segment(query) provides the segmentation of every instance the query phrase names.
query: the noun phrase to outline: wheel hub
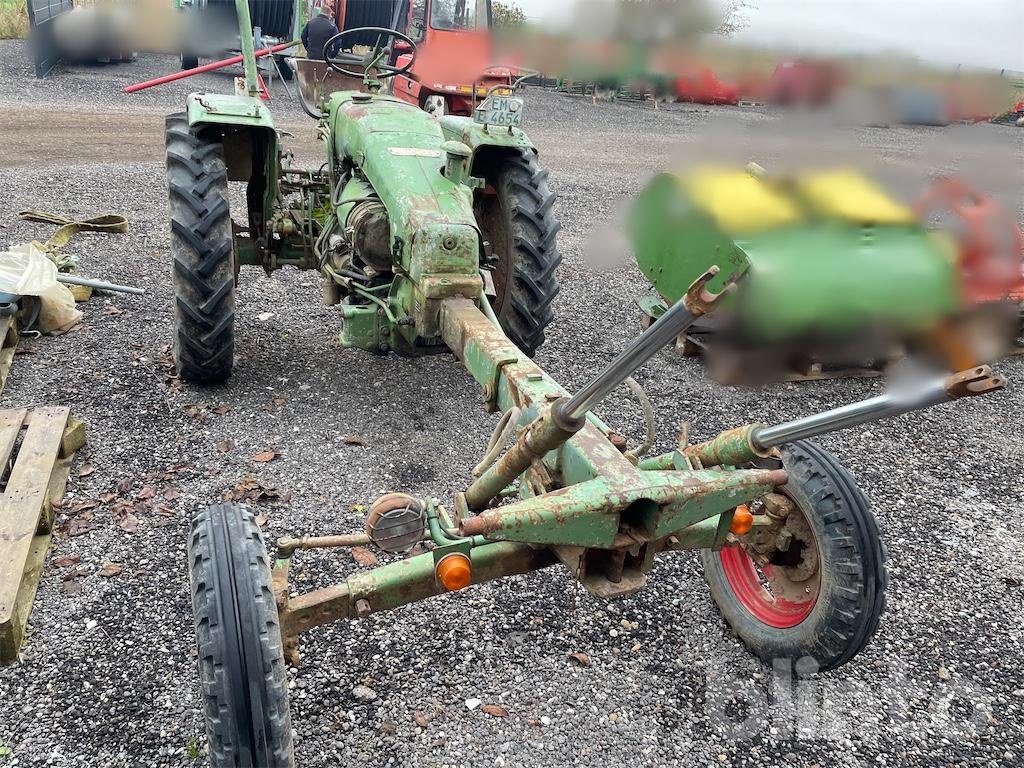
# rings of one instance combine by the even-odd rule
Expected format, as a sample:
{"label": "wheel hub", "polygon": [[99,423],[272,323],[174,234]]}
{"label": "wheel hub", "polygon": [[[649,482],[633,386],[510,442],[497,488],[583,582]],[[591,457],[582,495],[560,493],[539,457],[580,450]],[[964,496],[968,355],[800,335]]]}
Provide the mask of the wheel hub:
{"label": "wheel hub", "polygon": [[820,557],[814,534],[803,513],[794,504],[783,516],[773,513],[775,505],[766,504],[769,509],[768,516],[778,524],[761,526],[738,543],[722,549],[720,555],[725,576],[736,597],[746,610],[763,623],[776,628],[786,628],[798,625],[812,612],[820,592]]}

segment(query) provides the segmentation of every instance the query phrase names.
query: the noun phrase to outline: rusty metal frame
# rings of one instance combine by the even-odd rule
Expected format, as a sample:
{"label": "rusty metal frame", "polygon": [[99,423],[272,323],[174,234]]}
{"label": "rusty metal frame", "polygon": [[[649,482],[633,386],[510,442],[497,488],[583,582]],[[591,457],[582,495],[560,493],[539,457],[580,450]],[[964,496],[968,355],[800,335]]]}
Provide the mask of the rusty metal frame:
{"label": "rusty metal frame", "polygon": [[288,575],[295,546],[281,548],[274,570],[274,584],[286,653],[297,661],[297,635],[303,631],[344,618],[361,618],[446,592],[435,578],[434,564],[447,553],[460,550],[472,559],[472,584],[541,569],[560,561],[593,593],[605,596],[628,594],[642,588],[657,552],[723,546],[736,504],[764,495],[785,481],[785,473],[775,469],[718,470],[677,466],[636,467],[613,441],[610,427],[591,415],[575,433],[544,426],[551,404],[565,397],[567,392],[509,340],[473,299],[455,298],[442,302],[439,322],[442,338],[480,386],[484,404],[492,409],[518,414],[518,428],[550,429],[549,449],[540,453],[515,487],[492,496],[518,496],[518,500],[471,513],[464,493],[456,499],[454,518],[442,517],[440,530],[453,532],[433,551],[349,576],[341,583],[293,597],[289,593]]}

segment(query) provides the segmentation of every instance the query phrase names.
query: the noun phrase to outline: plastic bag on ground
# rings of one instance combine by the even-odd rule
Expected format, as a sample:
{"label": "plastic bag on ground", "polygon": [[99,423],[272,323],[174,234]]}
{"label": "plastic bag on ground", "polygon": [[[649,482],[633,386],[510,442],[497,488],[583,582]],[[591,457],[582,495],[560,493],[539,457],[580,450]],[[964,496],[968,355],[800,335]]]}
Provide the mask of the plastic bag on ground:
{"label": "plastic bag on ground", "polygon": [[37,328],[43,333],[55,335],[68,331],[80,320],[82,313],[76,309],[73,295],[65,285],[57,281],[58,272],[55,264],[33,244],[20,244],[0,253],[0,291],[21,295],[39,296],[41,305]]}

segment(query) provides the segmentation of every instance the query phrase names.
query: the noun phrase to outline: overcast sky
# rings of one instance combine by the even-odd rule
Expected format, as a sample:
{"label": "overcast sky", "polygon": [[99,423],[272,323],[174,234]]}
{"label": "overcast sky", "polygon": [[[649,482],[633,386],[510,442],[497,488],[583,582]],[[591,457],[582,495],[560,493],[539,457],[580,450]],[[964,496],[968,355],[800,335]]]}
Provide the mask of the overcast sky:
{"label": "overcast sky", "polygon": [[[886,50],[902,51],[932,62],[1024,71],[1024,0],[751,0],[756,7],[745,11],[749,25],[735,36],[736,41],[826,52],[842,51],[871,53]],[[514,0],[532,19],[563,18],[570,0]]]}

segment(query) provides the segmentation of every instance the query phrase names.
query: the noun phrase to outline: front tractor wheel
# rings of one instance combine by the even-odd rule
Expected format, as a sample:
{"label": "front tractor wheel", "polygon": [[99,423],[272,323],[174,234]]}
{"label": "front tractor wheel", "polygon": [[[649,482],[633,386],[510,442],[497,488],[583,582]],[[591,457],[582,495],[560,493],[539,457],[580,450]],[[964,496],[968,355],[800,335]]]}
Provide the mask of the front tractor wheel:
{"label": "front tractor wheel", "polygon": [[235,300],[235,271],[226,169],[221,138],[190,127],[184,114],[175,114],[166,119],[166,157],[171,217],[172,286],[174,291],[173,350],[179,374],[188,381],[200,384],[221,383],[231,375],[233,362],[233,331]]}
{"label": "front tractor wheel", "polygon": [[486,189],[477,195],[475,206],[476,218],[491,249],[492,276],[495,292],[493,309],[506,335],[531,357],[544,342],[544,330],[554,317],[551,305],[559,290],[556,270],[562,259],[555,239],[560,226],[553,213],[554,195],[547,186],[548,171],[540,168],[532,151],[525,150],[520,153],[502,156],[485,169]]}
{"label": "front tractor wheel", "polygon": [[784,515],[784,525],[759,536],[756,529],[720,551],[704,550],[700,553],[711,594],[726,621],[753,652],[769,663],[782,661],[799,675],[838,667],[853,658],[875,634],[885,603],[886,553],[877,524],[865,496],[856,486],[852,477],[830,454],[811,442],[800,441],[781,448],[783,465],[789,474],[789,482],[779,490],[781,498],[765,514]]}
{"label": "front tractor wheel", "polygon": [[261,533],[250,510],[236,504],[222,504],[206,509],[192,520],[189,542],[190,582],[198,651],[198,666],[212,768],[291,768],[294,763],[285,661],[268,557]]}

